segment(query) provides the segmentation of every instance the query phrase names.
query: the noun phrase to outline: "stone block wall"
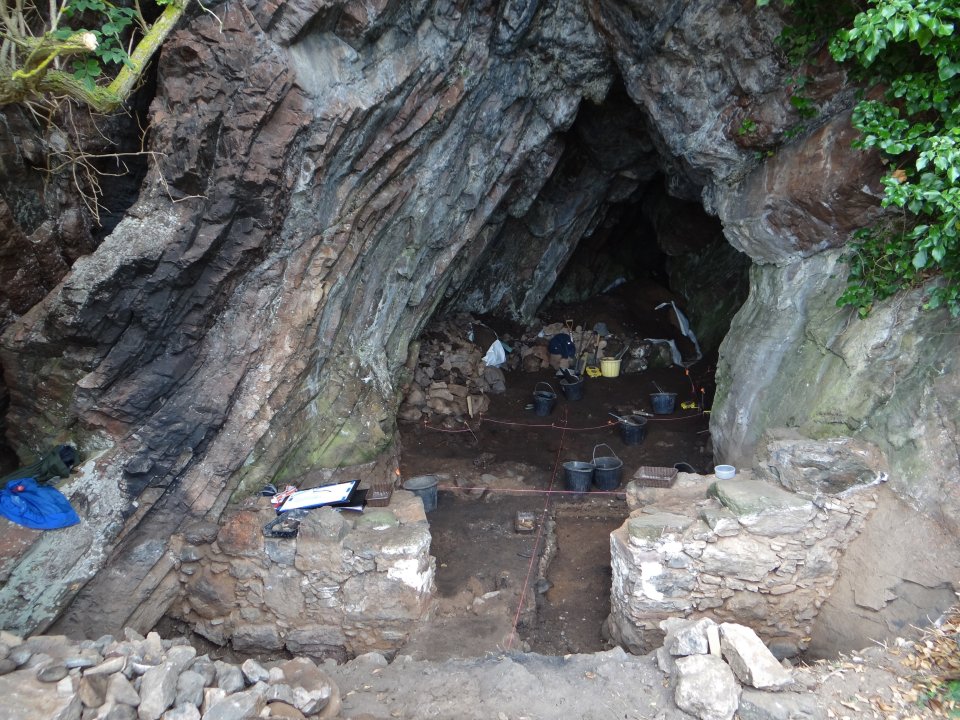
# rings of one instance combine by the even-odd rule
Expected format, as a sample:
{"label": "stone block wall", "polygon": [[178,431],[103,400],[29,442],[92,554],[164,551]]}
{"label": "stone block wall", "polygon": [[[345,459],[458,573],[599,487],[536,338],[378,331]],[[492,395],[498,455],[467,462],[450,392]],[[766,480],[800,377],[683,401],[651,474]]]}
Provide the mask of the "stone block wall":
{"label": "stone block wall", "polygon": [[803,497],[756,479],[748,472],[739,474],[735,480],[711,482],[714,477],[682,474],[673,489],[640,488],[634,481],[627,486],[631,516],[611,536],[612,593],[611,613],[605,628],[611,639],[635,653],[645,653],[658,646],[664,637],[658,623],[669,617],[693,618],[709,617],[719,622],[735,622],[752,627],[778,657],[792,657],[806,648],[817,613],[837,579],[838,559],[876,505],[874,494],[866,490],[835,496]]}
{"label": "stone block wall", "polygon": [[265,538],[261,528],[276,516],[267,499],[259,497],[229,516],[221,526],[198,521],[170,540],[178,561],[178,574],[183,597],[170,608],[169,615],[190,624],[197,633],[219,644],[231,643],[238,652],[288,651],[297,655],[344,660],[372,650],[389,655],[403,645],[414,626],[428,617],[434,590],[435,560],[429,555],[430,535],[421,500],[408,491],[397,490],[386,508],[366,508],[363,513],[340,512],[330,508],[312,509],[301,521],[296,538]]}

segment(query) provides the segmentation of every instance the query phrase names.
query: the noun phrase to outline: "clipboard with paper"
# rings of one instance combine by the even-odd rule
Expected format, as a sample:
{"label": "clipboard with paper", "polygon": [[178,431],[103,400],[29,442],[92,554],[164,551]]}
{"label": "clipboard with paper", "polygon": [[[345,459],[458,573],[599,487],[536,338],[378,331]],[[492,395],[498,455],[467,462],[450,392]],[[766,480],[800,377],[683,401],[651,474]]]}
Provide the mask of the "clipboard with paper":
{"label": "clipboard with paper", "polygon": [[309,509],[326,506],[334,507],[351,505],[360,480],[353,480],[302,490],[291,494],[277,510],[278,514],[294,510]]}

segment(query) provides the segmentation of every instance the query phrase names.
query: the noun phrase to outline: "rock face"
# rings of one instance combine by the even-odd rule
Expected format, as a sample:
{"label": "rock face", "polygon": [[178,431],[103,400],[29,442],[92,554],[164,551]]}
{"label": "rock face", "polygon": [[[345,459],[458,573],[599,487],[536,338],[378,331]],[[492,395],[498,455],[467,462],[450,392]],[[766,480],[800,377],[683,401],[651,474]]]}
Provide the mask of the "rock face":
{"label": "rock face", "polygon": [[[719,396],[712,420],[717,452],[742,466],[767,427],[787,426],[811,436],[857,435],[890,456],[891,484],[956,530],[960,496],[940,479],[956,475],[957,355],[944,314],[918,314],[916,294],[878,308],[866,324],[832,308],[842,273],[835,250],[875,206],[877,159],[849,152],[842,74],[820,67],[809,90],[823,113],[816,128],[806,128],[792,109],[773,42],[781,23],[775,11],[722,0],[610,2],[325,2],[247,2],[191,15],[163,48],[149,121],[155,159],[134,205],[94,252],[75,261],[66,277],[44,297],[23,295],[0,348],[10,398],[6,439],[22,458],[58,440],[73,439],[89,460],[65,489],[88,500],[81,527],[35,538],[0,588],[0,624],[27,632],[46,627],[80,587],[84,587],[63,627],[95,634],[130,624],[145,630],[179,595],[168,538],[197,522],[216,520],[233,497],[316,470],[390,461],[400,388],[411,342],[439,307],[533,313],[582,238],[593,234],[623,200],[638,201],[658,176],[674,199],[699,202],[722,223],[727,240],[752,259],[751,295],[722,347]],[[801,136],[768,157],[756,149],[771,149],[796,127]],[[759,129],[747,139],[736,131],[749,117]]]}
{"label": "rock face", "polygon": [[936,518],[951,535],[957,534],[960,489],[943,479],[957,476],[960,466],[956,451],[959,409],[956,390],[960,385],[955,344],[949,336],[955,324],[945,314],[920,311],[922,291],[909,292],[897,301],[877,307],[865,321],[855,321],[833,303],[841,289],[843,272],[835,251],[825,251],[806,260],[783,266],[755,266],[752,272],[750,300],[739,313],[723,345],[718,370],[718,402],[711,420],[716,452],[724,459],[740,466],[753,464],[753,456],[765,429],[789,427],[810,438],[846,436],[876,448],[889,464],[890,485],[924,512]]}
{"label": "rock face", "polygon": [[677,659],[677,683],[675,693],[675,702],[679,708],[703,720],[732,720],[739,703],[739,689],[730,667],[720,659],[712,655],[691,655]]}

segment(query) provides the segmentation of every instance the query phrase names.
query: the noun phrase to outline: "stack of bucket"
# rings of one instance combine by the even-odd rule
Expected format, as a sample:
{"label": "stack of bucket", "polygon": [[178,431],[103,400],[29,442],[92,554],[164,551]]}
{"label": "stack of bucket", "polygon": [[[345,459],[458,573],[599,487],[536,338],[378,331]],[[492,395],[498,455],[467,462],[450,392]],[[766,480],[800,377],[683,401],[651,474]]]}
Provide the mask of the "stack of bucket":
{"label": "stack of bucket", "polygon": [[[536,416],[547,416],[551,414],[556,402],[557,394],[548,382],[539,382],[535,387],[533,394],[533,408]],[[584,377],[571,374],[560,380],[560,388],[567,400],[574,401],[582,399],[584,390]]]}
{"label": "stack of bucket", "polygon": [[[590,491],[592,485],[596,485],[599,490],[608,491],[617,489],[621,484],[623,463],[608,445],[601,444],[594,447],[592,462],[570,461],[563,464],[567,489],[579,495]],[[605,446],[611,455],[597,457],[597,449]]]}

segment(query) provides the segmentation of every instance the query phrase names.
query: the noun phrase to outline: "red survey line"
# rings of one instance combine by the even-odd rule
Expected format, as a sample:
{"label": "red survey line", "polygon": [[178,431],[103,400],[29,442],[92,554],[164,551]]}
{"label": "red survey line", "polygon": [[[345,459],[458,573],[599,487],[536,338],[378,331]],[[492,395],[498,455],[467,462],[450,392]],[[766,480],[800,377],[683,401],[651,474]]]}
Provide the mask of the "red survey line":
{"label": "red survey line", "polygon": [[[555,429],[563,431],[589,431],[606,429],[615,427],[619,424],[613,420],[602,425],[581,427],[570,427],[553,423],[548,424],[540,423],[524,423],[499,420],[480,415],[476,428],[472,428],[464,421],[466,428],[462,429],[450,429],[437,427],[423,421],[423,427],[437,432],[450,433],[463,433],[479,430],[483,423],[487,422],[502,425],[530,428],[540,428]],[[698,412],[692,414],[674,418],[660,417],[648,417],[647,422],[666,422],[683,421],[703,416],[706,412]]]}
{"label": "red survey line", "polygon": [[[506,644],[506,650],[510,650],[517,635],[517,628],[529,585],[534,564],[539,560],[537,550],[541,540],[549,511],[552,489],[557,476],[558,470],[561,465],[561,455],[563,448],[565,435],[562,431],[553,471],[545,496],[545,500],[533,549],[518,603],[518,607],[513,622],[511,633]],[[567,409],[564,408],[564,423],[567,419]]]}
{"label": "red survey line", "polygon": [[493,493],[518,494],[533,494],[556,495],[572,494],[582,496],[587,494],[591,496],[602,495],[614,495],[624,497],[626,493],[622,491],[607,491],[595,490],[583,491],[526,489],[504,488],[494,488],[486,486],[479,486],[467,487],[438,485],[437,489],[443,491],[477,492],[482,491]]}

